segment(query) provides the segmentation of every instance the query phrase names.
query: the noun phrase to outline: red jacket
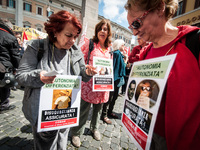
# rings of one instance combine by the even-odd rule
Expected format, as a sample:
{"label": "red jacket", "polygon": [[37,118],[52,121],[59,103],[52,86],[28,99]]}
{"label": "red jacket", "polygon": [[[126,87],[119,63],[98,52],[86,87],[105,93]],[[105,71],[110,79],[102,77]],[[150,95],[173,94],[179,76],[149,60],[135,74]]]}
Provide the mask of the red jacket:
{"label": "red jacket", "polygon": [[142,46],[138,45],[134,47],[133,48],[129,57],[129,58],[128,62],[131,63],[135,62],[136,61],[137,61],[139,56],[135,54],[139,54],[141,49],[142,49]]}
{"label": "red jacket", "polygon": [[[154,132],[166,138],[167,146],[168,150],[191,150],[200,148],[200,71],[199,67],[200,65],[200,58],[199,63],[191,52],[185,45],[186,35],[192,31],[199,30],[199,28],[190,26],[179,26],[179,33],[176,39],[166,45],[170,47],[174,44],[173,49],[167,55],[177,53],[177,57],[169,75],[168,79],[163,96],[160,106],[157,118],[155,127]],[[164,56],[169,49],[155,48],[152,49],[152,42],[148,47],[141,52],[139,60]],[[157,49],[161,50],[156,52]]]}

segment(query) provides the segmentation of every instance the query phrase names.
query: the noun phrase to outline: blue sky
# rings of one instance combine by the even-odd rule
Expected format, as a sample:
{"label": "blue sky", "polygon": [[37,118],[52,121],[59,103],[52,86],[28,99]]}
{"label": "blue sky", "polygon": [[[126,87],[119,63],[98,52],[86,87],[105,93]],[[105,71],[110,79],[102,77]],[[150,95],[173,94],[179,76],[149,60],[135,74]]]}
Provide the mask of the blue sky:
{"label": "blue sky", "polygon": [[[99,0],[99,15],[103,16],[108,19],[128,29],[129,24],[128,26],[127,16],[127,12],[124,7],[124,6],[126,2],[126,0]],[[131,43],[134,43],[135,42],[135,38],[133,35],[133,39]]]}
{"label": "blue sky", "polygon": [[112,20],[111,21],[115,22],[128,29],[128,23],[126,18],[127,16],[127,12],[124,8],[124,6],[126,2],[126,0],[99,0],[99,15],[103,16],[108,19]]}

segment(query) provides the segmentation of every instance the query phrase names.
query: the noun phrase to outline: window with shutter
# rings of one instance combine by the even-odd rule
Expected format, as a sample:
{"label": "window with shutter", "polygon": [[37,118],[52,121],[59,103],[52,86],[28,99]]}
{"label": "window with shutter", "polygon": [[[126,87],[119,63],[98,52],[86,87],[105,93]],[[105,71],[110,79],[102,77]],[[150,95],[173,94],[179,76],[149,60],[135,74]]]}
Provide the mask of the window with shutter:
{"label": "window with shutter", "polygon": [[30,12],[32,12],[32,5],[27,3],[24,3],[24,10]]}
{"label": "window with shutter", "polygon": [[7,7],[14,8],[15,8],[15,0],[7,0]]}
{"label": "window with shutter", "polygon": [[42,8],[41,7],[37,7],[37,13],[38,15],[42,15]]}
{"label": "window with shutter", "polygon": [[184,0],[179,0],[178,4],[178,8],[176,14],[175,13],[174,17],[177,16],[178,16],[185,13],[186,2],[188,1]]}
{"label": "window with shutter", "polygon": [[200,7],[200,0],[196,0],[195,3],[194,9],[195,7],[195,9],[199,7]]}

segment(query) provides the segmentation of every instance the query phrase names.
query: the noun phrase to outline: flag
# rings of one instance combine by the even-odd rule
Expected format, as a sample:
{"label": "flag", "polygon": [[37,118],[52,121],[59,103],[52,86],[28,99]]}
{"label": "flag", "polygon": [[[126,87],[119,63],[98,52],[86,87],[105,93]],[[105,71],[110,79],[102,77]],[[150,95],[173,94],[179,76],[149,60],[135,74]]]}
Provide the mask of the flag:
{"label": "flag", "polygon": [[23,41],[23,46],[26,51],[27,45],[28,44],[26,44],[28,40],[27,36],[24,30],[23,34],[23,38],[21,39],[23,39],[22,43]]}
{"label": "flag", "polygon": [[27,42],[28,39],[26,34],[24,30],[23,35],[23,43],[25,39]]}
{"label": "flag", "polygon": [[130,55],[130,47],[128,47],[128,53],[127,53],[129,57]]}
{"label": "flag", "polygon": [[78,45],[80,48],[85,44],[86,38],[87,25],[86,23],[85,29],[81,36],[81,38]]}
{"label": "flag", "polygon": [[125,45],[124,50],[124,51],[129,57],[130,53],[130,47],[126,47]]}

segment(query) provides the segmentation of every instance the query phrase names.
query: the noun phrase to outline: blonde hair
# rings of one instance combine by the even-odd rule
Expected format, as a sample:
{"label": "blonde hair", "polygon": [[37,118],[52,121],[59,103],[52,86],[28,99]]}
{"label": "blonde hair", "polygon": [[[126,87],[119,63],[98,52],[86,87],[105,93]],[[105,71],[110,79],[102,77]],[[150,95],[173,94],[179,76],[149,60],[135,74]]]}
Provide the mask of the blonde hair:
{"label": "blonde hair", "polygon": [[124,7],[125,7],[126,10],[131,10],[133,5],[138,7],[141,10],[147,10],[145,11],[149,10],[153,11],[153,10],[157,9],[162,6],[162,3],[166,4],[165,5],[165,16],[167,20],[171,19],[174,15],[176,12],[178,8],[178,0],[128,0]]}
{"label": "blonde hair", "polygon": [[113,49],[114,51],[119,50],[120,47],[126,43],[121,39],[118,39],[114,41],[113,45]]}

